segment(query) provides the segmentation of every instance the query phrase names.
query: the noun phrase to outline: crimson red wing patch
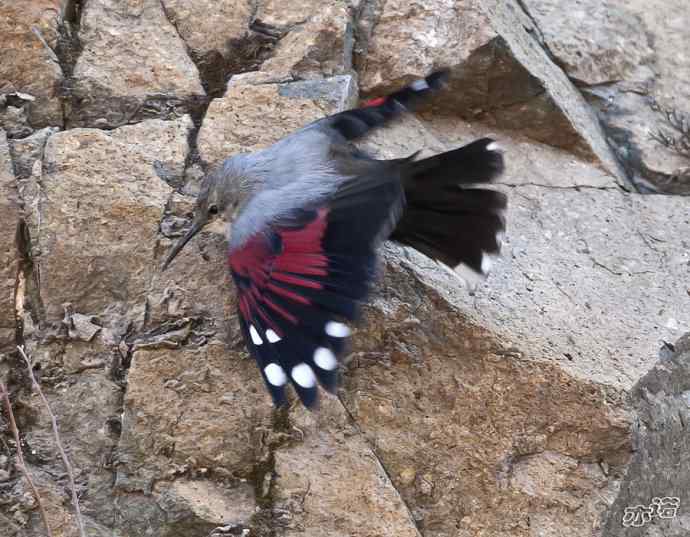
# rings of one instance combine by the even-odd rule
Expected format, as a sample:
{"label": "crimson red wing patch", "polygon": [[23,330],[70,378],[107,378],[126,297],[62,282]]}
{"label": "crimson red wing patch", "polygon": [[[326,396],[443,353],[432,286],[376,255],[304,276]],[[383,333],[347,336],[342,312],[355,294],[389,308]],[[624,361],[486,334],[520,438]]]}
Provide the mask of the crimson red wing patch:
{"label": "crimson red wing patch", "polygon": [[338,356],[342,354],[350,334],[348,323],[357,319],[362,301],[366,299],[376,272],[376,248],[390,233],[397,220],[404,198],[399,176],[391,171],[397,168],[389,164],[376,164],[372,172],[343,183],[331,197],[315,207],[298,208],[255,233],[240,246],[231,248],[229,255],[229,266],[238,290],[238,305],[240,322],[248,348],[255,358],[267,386],[276,404],[285,402],[285,386],[291,382],[305,406],[310,407],[317,403],[317,384],[332,392],[337,386]]}
{"label": "crimson red wing patch", "polygon": [[285,387],[289,379],[306,406],[313,406],[317,401],[317,381],[326,389],[333,391],[337,383],[337,355],[341,353],[350,330],[345,321],[356,319],[359,302],[366,296],[373,272],[368,269],[373,266],[374,253],[372,249],[349,245],[337,222],[329,219],[329,209],[322,208],[312,211],[301,211],[299,221],[255,234],[240,247],[229,254],[229,266],[238,290],[238,306],[241,326],[250,352],[256,359],[266,384],[276,404],[285,402]]}

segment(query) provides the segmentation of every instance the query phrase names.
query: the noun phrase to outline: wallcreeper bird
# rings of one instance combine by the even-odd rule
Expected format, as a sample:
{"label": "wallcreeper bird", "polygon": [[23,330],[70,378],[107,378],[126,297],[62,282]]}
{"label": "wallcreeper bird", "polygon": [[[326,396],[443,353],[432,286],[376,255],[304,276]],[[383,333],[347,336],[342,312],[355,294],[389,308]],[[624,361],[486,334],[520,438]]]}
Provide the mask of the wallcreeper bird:
{"label": "wallcreeper bird", "polygon": [[171,251],[162,268],[166,268],[182,247],[210,221],[223,214],[232,222],[229,235],[229,267],[237,287],[240,327],[276,405],[286,402],[285,387],[289,379],[306,407],[318,403],[317,381],[328,391],[336,390],[338,358],[351,331],[347,322],[355,320],[376,274],[376,249],[387,237],[412,246],[450,269],[467,268],[478,276],[486,275],[492,255],[499,254],[507,198],[499,192],[474,186],[495,179],[503,170],[503,157],[493,139],[483,138],[460,148],[418,161],[417,154],[396,160],[374,160],[349,143],[408,109],[412,109],[445,82],[446,72],[438,72],[386,97],[366,101],[363,106],[315,121],[263,150],[229,157],[205,177],[197,199],[191,228]]}

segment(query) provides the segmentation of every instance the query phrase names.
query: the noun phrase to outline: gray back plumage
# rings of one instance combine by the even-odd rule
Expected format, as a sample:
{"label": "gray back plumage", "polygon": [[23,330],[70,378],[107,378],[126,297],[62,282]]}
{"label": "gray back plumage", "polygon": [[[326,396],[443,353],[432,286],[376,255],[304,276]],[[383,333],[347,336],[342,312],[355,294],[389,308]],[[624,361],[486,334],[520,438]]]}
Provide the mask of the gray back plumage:
{"label": "gray back plumage", "polygon": [[292,212],[297,208],[305,208],[326,199],[336,191],[341,184],[349,179],[347,159],[352,157],[352,150],[331,134],[314,124],[298,131],[266,148],[252,153],[236,155],[223,162],[221,173],[224,195],[240,197],[240,214],[233,224],[229,244],[231,251],[239,247],[253,234]]}

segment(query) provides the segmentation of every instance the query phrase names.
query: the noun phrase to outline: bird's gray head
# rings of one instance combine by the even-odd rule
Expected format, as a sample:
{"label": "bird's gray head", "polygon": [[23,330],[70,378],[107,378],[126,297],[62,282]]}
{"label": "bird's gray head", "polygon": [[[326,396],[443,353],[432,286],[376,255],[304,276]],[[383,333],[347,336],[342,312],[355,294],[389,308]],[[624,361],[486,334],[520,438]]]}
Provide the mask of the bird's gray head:
{"label": "bird's gray head", "polygon": [[214,169],[205,176],[201,185],[194,208],[192,225],[188,231],[172,248],[162,267],[164,271],[172,261],[192,238],[209,224],[223,217],[229,221],[234,220],[249,194],[246,182],[242,174],[238,173],[238,166],[233,166],[227,160],[223,165]]}

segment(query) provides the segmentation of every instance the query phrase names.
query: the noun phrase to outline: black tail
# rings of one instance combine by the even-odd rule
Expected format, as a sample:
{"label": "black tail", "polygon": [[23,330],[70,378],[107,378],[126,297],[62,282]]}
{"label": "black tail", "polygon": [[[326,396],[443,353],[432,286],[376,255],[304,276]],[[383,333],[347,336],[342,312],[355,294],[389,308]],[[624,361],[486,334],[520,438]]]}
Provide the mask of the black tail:
{"label": "black tail", "polygon": [[325,126],[335,130],[347,140],[351,140],[361,137],[371,129],[379,126],[406,110],[413,111],[419,104],[425,100],[434,92],[440,89],[446,81],[448,75],[447,71],[438,71],[422,79],[416,81],[402,89],[388,96],[368,100],[359,108],[342,112],[321,120]]}
{"label": "black tail", "polygon": [[505,229],[504,211],[507,205],[507,197],[502,193],[491,189],[477,188],[471,185],[490,182],[500,175],[504,168],[502,155],[493,139],[483,138],[460,148],[419,161],[411,162],[405,181],[406,207],[402,217],[391,237],[400,242],[409,245],[452,268],[464,265],[480,276],[486,276],[492,255],[497,255],[500,250],[500,235]]}

